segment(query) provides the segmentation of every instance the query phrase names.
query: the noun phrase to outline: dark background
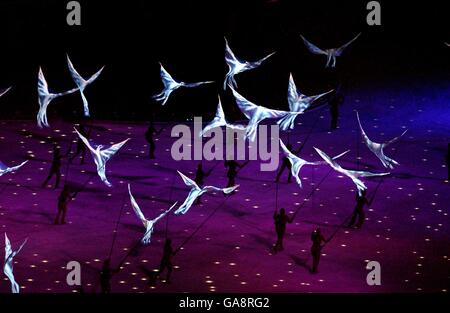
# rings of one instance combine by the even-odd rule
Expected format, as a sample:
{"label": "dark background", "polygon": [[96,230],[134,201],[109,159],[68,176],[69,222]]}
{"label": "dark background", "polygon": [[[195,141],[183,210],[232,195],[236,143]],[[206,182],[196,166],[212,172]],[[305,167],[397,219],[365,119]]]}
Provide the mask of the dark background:
{"label": "dark background", "polygon": [[[102,66],[107,65],[100,78],[85,90],[94,119],[147,120],[154,111],[157,120],[172,119],[186,120],[194,115],[211,116],[215,113],[218,92],[222,94],[225,110],[231,120],[242,117],[235,109],[233,98],[228,91],[224,92],[221,88],[227,68],[224,61],[224,35],[237,56],[250,62],[277,50],[275,55],[259,68],[237,76],[239,91],[251,101],[273,108],[287,109],[286,95],[289,72],[293,73],[297,86],[306,94],[323,92],[338,79],[344,84],[344,90],[355,87],[379,84],[403,84],[413,81],[431,82],[435,80],[447,79],[450,68],[450,49],[442,43],[450,40],[450,12],[444,6],[444,2],[380,1],[382,9],[382,26],[367,26],[366,21],[366,1],[172,1],[131,0],[114,2],[110,1],[80,0],[82,26],[67,26],[66,21],[68,0],[0,0],[0,29],[2,33],[0,56],[0,88],[13,87],[0,101],[2,118],[35,118],[38,109],[37,94],[37,72],[41,65],[51,91],[59,92],[75,87],[68,71],[65,56],[68,52],[76,69],[87,78]],[[215,80],[217,84],[191,89],[180,89],[173,93],[163,109],[150,98],[162,89],[159,73],[159,60],[176,80],[188,81]],[[321,48],[339,47],[360,32],[362,36],[337,60],[337,71],[325,70],[326,57],[309,54],[300,38],[300,33]],[[59,117],[75,121],[82,116],[82,104],[79,93],[52,101],[49,107],[50,120]]]}

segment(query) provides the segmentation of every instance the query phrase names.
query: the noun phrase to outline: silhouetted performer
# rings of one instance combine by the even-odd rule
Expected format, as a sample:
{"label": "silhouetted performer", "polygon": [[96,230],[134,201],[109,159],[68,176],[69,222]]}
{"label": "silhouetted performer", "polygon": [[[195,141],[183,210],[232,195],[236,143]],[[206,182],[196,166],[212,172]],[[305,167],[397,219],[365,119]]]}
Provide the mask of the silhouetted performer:
{"label": "silhouetted performer", "polygon": [[286,213],[284,208],[281,208],[279,214],[277,210],[276,209],[273,216],[275,227],[275,228],[277,235],[277,241],[274,248],[274,252],[276,253],[279,251],[283,251],[284,249],[283,245],[283,241],[286,229],[286,224],[288,223],[292,223],[295,218],[296,214],[295,214],[291,217],[289,217]]}
{"label": "silhouetted performer", "polygon": [[235,186],[235,179],[237,175],[238,171],[238,168],[242,169],[244,166],[248,164],[248,161],[242,165],[241,165],[237,162],[233,160],[225,160],[224,164],[227,169],[227,177],[228,179],[227,188],[230,187]]}
{"label": "silhouetted performer", "polygon": [[363,190],[361,197],[357,192],[356,197],[356,206],[355,206],[351,220],[347,226],[348,227],[352,227],[355,223],[358,218],[356,225],[357,228],[361,228],[365,220],[364,205],[370,205],[370,202],[367,200],[366,195],[366,190]]}
{"label": "silhouetted performer", "polygon": [[333,130],[337,129],[338,124],[339,110],[339,106],[344,102],[344,98],[342,94],[341,95],[338,91],[334,91],[331,96],[329,100],[330,109],[331,121],[331,127],[330,125],[331,130]]}
{"label": "silhouetted performer", "polygon": [[58,212],[54,222],[55,225],[60,224],[65,224],[65,218],[67,210],[68,203],[75,194],[70,194],[70,189],[68,184],[65,184],[58,198]]}
{"label": "silhouetted performer", "polygon": [[111,269],[110,264],[110,260],[109,258],[104,261],[100,274],[100,284],[102,292],[102,293],[106,294],[111,292],[111,284],[110,282],[113,274],[118,272],[120,268],[116,269]]}
{"label": "silhouetted performer", "polygon": [[323,249],[322,242],[326,243],[330,240],[326,240],[321,233],[321,232],[320,228],[316,228],[312,233],[311,235],[312,245],[311,250],[311,254],[313,258],[313,263],[311,272],[314,273],[318,273],[318,267],[320,259],[321,253],[322,247]]}
{"label": "silhouetted performer", "polygon": [[[278,183],[281,176],[285,170],[286,168],[288,171],[288,183],[291,183],[292,174],[291,171],[291,163],[287,157],[285,155],[282,160],[282,163],[280,168],[277,174],[275,182],[277,182]],[[294,151],[292,151],[292,146],[290,143],[286,143],[286,148],[294,154],[296,155],[300,152],[303,147],[304,146],[300,146],[298,150]]]}
{"label": "silhouetted performer", "polygon": [[448,143],[448,149],[446,157],[446,161],[448,172],[448,179],[450,182],[450,143]]}
{"label": "silhouetted performer", "polygon": [[49,174],[48,176],[42,185],[44,189],[48,183],[53,176],[54,175],[56,176],[56,180],[55,187],[53,188],[57,189],[59,186],[61,175],[61,161],[62,155],[61,157],[60,147],[56,144],[54,144],[53,149],[53,158]]}
{"label": "silhouetted performer", "polygon": [[154,135],[159,135],[162,131],[165,128],[161,128],[158,132],[156,129],[154,126],[154,125],[153,121],[150,121],[149,126],[145,134],[145,138],[149,145],[149,157],[150,159],[154,159],[155,157],[154,153],[156,148],[154,140]]}
{"label": "silhouetted performer", "polygon": [[[78,138],[77,143],[76,151],[74,155],[69,159],[69,163],[72,163],[74,159],[80,155],[81,155],[81,163],[79,164],[85,164],[85,156],[87,151],[87,147],[86,146],[81,139],[82,138]],[[90,134],[92,129],[88,129],[90,130],[86,132],[86,130],[83,124],[82,123],[79,130],[80,134],[89,139]]]}
{"label": "silhouetted performer", "polygon": [[170,284],[170,280],[171,274],[173,270],[172,258],[174,254],[174,252],[172,246],[172,242],[170,238],[167,238],[164,245],[163,254],[160,264],[160,265],[158,273],[158,277],[160,276],[165,269],[167,269],[166,282]]}
{"label": "silhouetted performer", "polygon": [[[204,184],[204,178],[209,176],[211,173],[213,169],[212,167],[208,172],[204,172],[203,170],[202,163],[199,163],[196,171],[196,175],[194,180],[199,187],[202,187]],[[199,196],[196,201],[198,203],[196,204],[201,204],[201,196]]]}

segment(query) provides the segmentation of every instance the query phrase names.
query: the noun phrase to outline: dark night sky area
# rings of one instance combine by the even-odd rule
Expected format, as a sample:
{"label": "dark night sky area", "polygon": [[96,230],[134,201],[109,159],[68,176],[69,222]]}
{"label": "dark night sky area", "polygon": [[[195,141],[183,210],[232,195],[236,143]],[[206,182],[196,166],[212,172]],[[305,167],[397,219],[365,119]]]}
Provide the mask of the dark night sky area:
{"label": "dark night sky area", "polygon": [[[212,115],[215,111],[217,92],[222,94],[226,112],[234,105],[229,91],[223,92],[221,87],[226,69],[224,61],[224,34],[237,56],[246,60],[256,60],[273,51],[278,52],[260,68],[237,77],[240,92],[250,100],[269,107],[287,108],[286,95],[288,75],[292,71],[298,87],[308,94],[326,91],[335,74],[348,86],[415,81],[430,82],[437,80],[448,80],[450,51],[442,42],[450,40],[448,11],[441,4],[392,1],[382,1],[382,27],[369,27],[366,23],[366,1],[276,1],[267,3],[262,1],[161,1],[136,0],[117,3],[109,1],[80,1],[82,9],[82,26],[67,26],[66,21],[66,0],[1,0],[0,5],[0,28],[3,32],[0,53],[0,89],[12,85],[13,89],[1,99],[3,118],[33,118],[37,111],[37,67],[42,66],[50,88],[56,92],[75,87],[66,66],[65,54],[69,53],[76,68],[84,76],[89,76],[102,66],[107,65],[99,79],[86,90],[94,119],[146,120],[152,110],[158,113],[159,119],[170,118],[173,111],[180,120],[194,115]],[[163,111],[150,97],[162,88],[159,76],[159,60],[176,79],[185,81],[216,80],[219,84],[174,92]],[[334,75],[324,68],[325,57],[310,55],[299,36],[301,34],[320,47],[326,48],[342,45],[360,32],[364,33],[338,61],[338,70]],[[49,111],[71,120],[81,116],[81,100],[78,93],[52,102]]]}

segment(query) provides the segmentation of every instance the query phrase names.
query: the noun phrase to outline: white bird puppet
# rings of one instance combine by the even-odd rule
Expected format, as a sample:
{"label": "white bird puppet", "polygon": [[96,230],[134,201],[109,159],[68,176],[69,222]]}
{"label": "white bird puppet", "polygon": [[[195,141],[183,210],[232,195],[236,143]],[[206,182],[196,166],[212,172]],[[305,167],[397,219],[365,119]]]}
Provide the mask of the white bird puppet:
{"label": "white bird puppet", "polygon": [[13,272],[13,261],[14,257],[18,254],[26,243],[28,239],[28,238],[24,240],[24,241],[16,251],[12,251],[11,245],[9,239],[5,232],[5,254],[4,269],[4,273],[8,278],[10,280],[12,293],[19,293],[20,291],[20,287],[18,283],[16,281]]}
{"label": "white bird puppet", "polygon": [[246,127],[242,125],[238,125],[230,124],[226,121],[225,114],[222,107],[220,96],[219,96],[217,108],[215,117],[214,118],[211,122],[206,125],[200,133],[199,136],[200,137],[204,136],[210,130],[215,128],[224,126],[231,129],[236,130],[243,131],[247,128]]}
{"label": "white bird puppet", "polygon": [[310,52],[314,54],[323,55],[327,56],[327,60],[326,67],[333,67],[333,69],[336,65],[336,57],[337,57],[341,56],[345,49],[358,38],[361,34],[360,32],[358,35],[347,43],[342,46],[338,48],[334,48],[323,50],[319,48],[310,42],[304,37],[300,35],[304,42]]}
{"label": "white bird puppet", "polygon": [[24,165],[29,161],[25,161],[20,164],[20,165],[12,167],[9,167],[2,162],[0,160],[0,177],[8,173],[14,172],[18,170]]}
{"label": "white bird puppet", "polygon": [[393,169],[395,165],[399,165],[398,162],[388,157],[384,153],[384,148],[393,143],[399,140],[407,131],[406,129],[400,136],[396,137],[389,141],[384,143],[379,143],[371,141],[366,134],[361,124],[358,111],[357,113],[356,111],[358,122],[363,139],[364,142],[370,151],[376,155],[381,162],[385,168]]}
{"label": "white bird puppet", "polygon": [[221,191],[225,194],[230,194],[240,186],[238,185],[226,188],[220,188],[212,186],[205,186],[200,188],[195,182],[181,173],[181,172],[177,171],[183,180],[186,185],[191,188],[190,192],[185,200],[181,205],[174,213],[177,215],[182,214],[186,214],[187,212],[193,204],[196,199],[203,194],[209,191]]}
{"label": "white bird puppet", "polygon": [[72,77],[80,92],[82,98],[84,110],[84,114],[87,118],[88,117],[90,116],[89,105],[88,107],[88,102],[84,94],[84,92],[85,88],[96,80],[104,69],[104,66],[98,71],[88,79],[86,80],[77,72],[72,63],[68,55],[67,56],[67,61],[69,70]]}
{"label": "white bird puppet", "polygon": [[176,202],[167,210],[162,213],[157,217],[155,219],[151,220],[146,219],[131,192],[131,188],[129,183],[128,186],[131,204],[134,211],[137,216],[141,221],[146,229],[145,233],[141,241],[145,245],[149,244],[151,241],[151,236],[153,232],[155,224],[167,214],[176,206],[177,202]]}
{"label": "white bird puppet", "polygon": [[[294,81],[292,74],[290,74],[288,89],[288,98],[289,108],[291,112],[295,112],[304,113],[311,105],[314,102],[318,99],[328,94],[333,91],[333,90],[317,95],[311,96],[307,96],[301,93],[297,88]],[[284,129],[281,130],[285,131],[288,129],[293,129],[295,125],[294,123],[297,115],[287,115],[277,123],[283,125]]]}
{"label": "white bird puppet", "polygon": [[231,85],[235,88],[237,88],[237,84],[235,80],[234,76],[238,74],[258,67],[267,59],[276,53],[274,52],[259,60],[254,62],[241,61],[235,56],[233,52],[230,48],[227,40],[225,37],[225,61],[229,68],[228,72],[225,78],[223,87],[225,91],[227,85]]}
{"label": "white bird puppet", "polygon": [[107,180],[105,172],[106,163],[112,156],[116,154],[121,147],[128,141],[131,139],[129,138],[119,143],[113,144],[110,147],[106,148],[102,145],[91,145],[87,138],[86,138],[81,134],[74,128],[79,137],[84,143],[88,148],[92,156],[97,167],[97,171],[98,175],[101,179],[108,187],[112,187],[112,184]]}
{"label": "white bird puppet", "polygon": [[[270,109],[262,106],[259,106],[249,101],[241,95],[230,85],[230,89],[231,89],[236,100],[237,105],[241,111],[249,120],[246,130],[246,137],[251,141],[255,141],[257,133],[257,128],[260,122],[266,119],[281,119],[287,116],[291,116],[301,114],[301,112],[293,112]],[[280,129],[287,129],[287,123],[289,123],[289,120],[285,119],[280,122]]]}
{"label": "white bird puppet", "polygon": [[206,84],[212,83],[215,81],[207,81],[192,83],[179,82],[175,81],[169,73],[165,69],[160,62],[160,76],[164,85],[162,92],[152,97],[157,101],[162,102],[161,105],[165,105],[171,93],[175,90],[181,87],[193,88],[201,85]]}
{"label": "white bird puppet", "polygon": [[39,68],[38,81],[38,92],[39,110],[37,116],[37,123],[40,128],[46,127],[50,127],[47,118],[47,109],[50,102],[56,98],[76,92],[79,88],[75,88],[65,92],[59,93],[51,93],[48,88],[48,85],[41,68]]}
{"label": "white bird puppet", "polygon": [[[299,176],[299,173],[301,169],[304,165],[321,165],[325,163],[326,162],[322,161],[310,162],[303,159],[302,159],[291,152],[284,144],[280,138],[280,145],[282,149],[284,154],[288,159],[291,164],[291,172],[292,176],[296,179],[296,181],[301,189],[302,188],[302,184],[301,180]],[[337,159],[349,152],[349,150],[348,150],[335,157],[334,156],[333,160]]]}
{"label": "white bird puppet", "polygon": [[353,182],[356,186],[358,190],[358,193],[361,197],[363,191],[367,189],[367,188],[363,181],[360,180],[359,177],[372,177],[385,176],[391,173],[373,173],[365,171],[361,171],[349,170],[343,168],[334,160],[318,148],[314,147],[316,151],[325,161],[329,165],[336,171],[340,173],[349,177]]}

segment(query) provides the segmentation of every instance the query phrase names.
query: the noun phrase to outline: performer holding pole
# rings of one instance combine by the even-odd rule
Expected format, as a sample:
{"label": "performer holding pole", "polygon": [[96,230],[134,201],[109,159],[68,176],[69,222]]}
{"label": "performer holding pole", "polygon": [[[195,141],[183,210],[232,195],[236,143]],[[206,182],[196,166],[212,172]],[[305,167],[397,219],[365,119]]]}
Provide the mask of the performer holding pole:
{"label": "performer holding pole", "polygon": [[53,158],[49,174],[44,182],[43,181],[42,187],[45,188],[48,183],[53,176],[54,175],[56,176],[56,180],[55,184],[54,189],[58,189],[61,177],[61,160],[62,158],[60,148],[56,142],[53,146]]}
{"label": "performer holding pole", "polygon": [[370,206],[372,202],[367,200],[366,196],[366,191],[368,190],[363,190],[360,196],[357,192],[356,197],[356,206],[355,206],[351,220],[347,226],[349,228],[353,226],[358,219],[356,226],[357,228],[361,228],[365,220],[364,204],[365,205]]}
{"label": "performer holding pole", "polygon": [[344,96],[339,92],[339,85],[332,94],[329,100],[331,121],[330,129],[335,131],[338,127],[339,111],[339,106],[343,104],[344,100]]}
{"label": "performer holding pole", "polygon": [[174,251],[172,247],[172,240],[169,238],[167,238],[164,245],[163,251],[163,255],[161,260],[159,269],[158,274],[158,278],[160,278],[160,276],[165,269],[167,269],[167,272],[165,282],[169,284],[170,284],[170,279],[173,269],[172,257],[174,256]]}
{"label": "performer holding pole", "polygon": [[149,125],[147,130],[145,133],[145,138],[147,142],[149,145],[149,159],[155,159],[155,155],[154,154],[156,147],[155,143],[154,138],[155,135],[159,135],[164,129],[164,127],[158,130],[157,131],[155,127],[152,119],[149,123]]}
{"label": "performer holding pole", "polygon": [[224,164],[227,169],[227,177],[228,179],[227,188],[232,187],[236,185],[235,181],[236,175],[237,177],[238,172],[237,168],[241,169],[245,167],[249,162],[250,161],[248,161],[241,165],[237,162],[234,160],[225,160]]}
{"label": "performer holding pole", "polygon": [[112,269],[110,265],[110,258],[109,258],[104,261],[100,274],[100,282],[101,290],[103,294],[107,294],[111,293],[111,283],[110,283],[112,276],[120,270],[120,265],[117,269]]}
{"label": "performer holding pole", "polygon": [[[76,149],[76,151],[69,160],[70,165],[71,164],[75,158],[81,155],[81,160],[80,164],[85,164],[85,160],[86,150],[87,152],[86,146],[80,137],[78,137]],[[79,133],[85,137],[87,139],[89,139],[92,129],[91,127],[87,132],[85,126],[81,123],[80,126]]]}
{"label": "performer holding pole", "polygon": [[[292,165],[287,156],[284,156],[282,160],[282,163],[280,168],[277,174],[275,182],[278,183],[281,176],[285,170],[286,168],[288,171],[288,183],[291,183],[292,176],[291,169]],[[300,153],[300,152],[303,147],[303,145],[299,147],[299,149],[295,151],[292,151],[292,146],[290,143],[286,143],[286,148],[294,154],[296,155]]]}
{"label": "performer holding pole", "polygon": [[[204,172],[203,170],[202,163],[199,163],[197,167],[195,179],[194,180],[200,188],[202,188],[204,184],[204,178],[209,176],[217,165],[217,164],[213,167],[207,172]],[[201,197],[200,195],[197,199],[196,204],[201,204]]]}
{"label": "performer holding pole", "polygon": [[312,232],[311,237],[312,243],[311,250],[311,254],[313,258],[313,260],[311,272],[314,274],[318,273],[318,268],[320,260],[321,252],[323,247],[322,242],[326,243],[331,239],[325,239],[321,232],[320,228],[318,227]]}
{"label": "performer holding pole", "polygon": [[293,216],[289,217],[286,213],[284,208],[281,208],[279,213],[277,208],[276,209],[273,216],[275,226],[275,230],[277,235],[277,239],[276,243],[274,247],[274,253],[276,253],[284,250],[283,243],[284,236],[286,231],[286,227],[287,223],[292,223],[295,218],[296,214],[296,212]]}
{"label": "performer holding pole", "polygon": [[61,192],[58,198],[58,212],[55,219],[54,224],[56,225],[61,224],[65,224],[65,219],[67,211],[68,205],[68,203],[71,199],[72,198],[76,196],[76,193],[72,194],[70,192],[70,188],[68,184],[64,184],[63,190]]}

